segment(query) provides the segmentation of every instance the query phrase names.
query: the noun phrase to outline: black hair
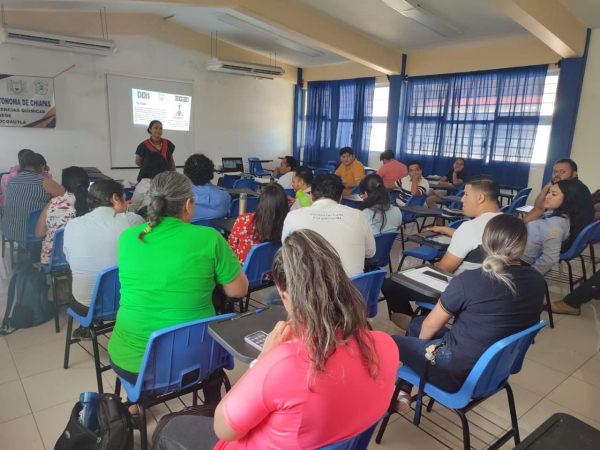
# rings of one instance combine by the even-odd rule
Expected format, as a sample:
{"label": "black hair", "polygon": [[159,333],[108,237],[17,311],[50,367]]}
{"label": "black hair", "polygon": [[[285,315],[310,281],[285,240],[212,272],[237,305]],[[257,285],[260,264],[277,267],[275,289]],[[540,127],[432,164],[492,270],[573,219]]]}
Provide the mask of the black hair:
{"label": "black hair", "polygon": [[290,167],[293,172],[297,166],[297,160],[292,156],[286,156],[285,155],[284,160],[289,167]]}
{"label": "black hair", "polygon": [[573,172],[577,172],[578,171],[578,167],[577,165],[572,159],[568,158],[562,158],[555,162],[555,165],[561,163],[565,163],[570,165],[571,169]]}
{"label": "black hair", "polygon": [[491,177],[487,175],[479,175],[468,179],[465,185],[471,185],[472,189],[476,190],[484,194],[489,199],[499,204],[500,188],[498,183]]}
{"label": "black hair", "polygon": [[407,168],[410,168],[410,166],[415,165],[417,165],[422,171],[422,167],[419,161],[417,160],[412,160],[407,164]]}
{"label": "black hair", "polygon": [[344,147],[340,149],[339,155],[342,156],[343,154],[347,154],[354,155],[354,152],[352,148],[350,147]]}
{"label": "black hair", "polygon": [[386,223],[386,212],[392,207],[391,204],[390,195],[381,177],[375,173],[373,173],[362,179],[359,185],[359,189],[361,193],[367,193],[368,197],[357,206],[359,210],[371,209],[374,213],[374,218],[381,214],[382,219],[381,222],[380,233],[382,233]]}
{"label": "black hair", "polygon": [[113,180],[98,180],[90,188],[88,194],[88,204],[90,211],[102,206],[113,207],[113,203],[111,201],[113,194],[124,201],[125,194],[123,186],[119,183]]}
{"label": "black hair", "polygon": [[562,180],[557,183],[556,184],[562,192],[564,197],[561,206],[554,210],[552,216],[563,216],[568,218],[570,222],[570,228],[568,240],[564,247],[568,248],[576,238],[586,224],[586,220],[581,200],[581,191],[579,187],[579,180],[570,179],[568,180]]}
{"label": "black hair", "polygon": [[156,152],[152,151],[147,153],[147,154],[143,159],[142,164],[140,170],[139,179],[149,178],[150,179],[154,179],[155,176],[165,171],[170,169],[170,168],[166,160],[161,153]]}
{"label": "black hair", "polygon": [[313,172],[309,167],[305,166],[300,166],[295,169],[295,176],[300,179],[306,184],[310,186],[311,184],[312,186],[313,178]]}
{"label": "black hair", "polygon": [[286,193],[282,186],[278,184],[273,184],[264,188],[260,195],[257,207],[252,219],[254,226],[254,233],[252,238],[261,242],[280,241],[282,236],[283,224],[289,210],[289,207]]}
{"label": "black hair", "polygon": [[395,155],[393,151],[389,149],[387,149],[380,154],[380,161],[386,160],[390,160],[395,159]]}
{"label": "black hair", "polygon": [[[32,151],[26,152],[21,155],[19,159],[20,159],[20,170],[24,170],[27,167],[32,167],[37,169],[39,167],[40,163],[43,158],[42,156]],[[45,159],[42,163],[45,164]]]}
{"label": "black hair", "polygon": [[455,157],[455,162],[459,160],[460,160],[464,163],[462,164],[465,164],[465,159],[462,157],[457,157],[456,159]]}
{"label": "black hair", "polygon": [[196,186],[205,184],[211,181],[214,177],[215,169],[213,161],[209,158],[202,154],[194,154],[187,159],[184,166],[183,172],[192,182]]}
{"label": "black hair", "polygon": [[32,150],[28,149],[23,149],[18,152],[18,161],[21,168],[24,167],[24,157],[28,152],[34,153]]}
{"label": "black hair", "polygon": [[339,202],[344,190],[344,185],[340,177],[334,174],[320,174],[314,178],[311,189],[313,200],[315,201],[321,198],[327,198]]}
{"label": "black hair", "polygon": [[80,167],[73,166],[63,169],[61,183],[64,188],[75,196],[75,205],[76,217],[83,216],[89,212],[88,201],[87,202],[89,183],[89,177],[85,170]]}
{"label": "black hair", "polygon": [[163,125],[161,121],[157,120],[152,120],[149,124],[148,129],[147,127],[147,131],[150,135],[151,134],[151,130],[154,125],[158,123],[159,124],[162,126]]}

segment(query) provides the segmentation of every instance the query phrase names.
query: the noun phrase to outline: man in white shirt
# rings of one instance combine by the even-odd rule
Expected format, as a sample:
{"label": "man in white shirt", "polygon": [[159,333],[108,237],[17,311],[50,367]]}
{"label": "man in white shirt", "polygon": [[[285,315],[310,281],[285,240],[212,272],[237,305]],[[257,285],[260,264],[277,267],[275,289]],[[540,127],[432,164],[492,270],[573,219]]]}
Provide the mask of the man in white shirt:
{"label": "man in white shirt", "polygon": [[411,196],[416,196],[416,197],[424,195],[429,191],[429,183],[422,175],[422,170],[419,161],[415,160],[409,162],[408,167],[409,174],[396,182],[385,184],[388,189],[399,189],[399,195],[396,202],[399,206],[405,206],[406,203]]}
{"label": "man in white shirt", "polygon": [[[292,182],[293,172],[297,165],[296,159],[292,156],[285,156],[282,160],[279,166],[273,171],[270,179],[271,183],[276,182],[281,185],[285,189],[293,189]],[[276,176],[281,173],[281,177],[276,180]]]}
{"label": "man in white shirt", "polygon": [[[313,179],[313,171],[309,167],[305,166],[298,166],[293,173],[292,182],[292,187],[296,193],[301,190],[302,190],[308,199],[310,199],[311,187]],[[290,211],[294,211],[301,208],[300,202],[297,195],[295,200],[290,207]]]}
{"label": "man in white shirt", "polygon": [[322,174],[313,180],[311,195],[313,200],[313,205],[309,208],[303,208],[289,213],[285,219],[282,236],[282,242],[293,231],[300,229],[310,229],[322,235],[333,247],[339,254],[342,264],[348,276],[352,277],[364,272],[365,258],[373,258],[376,249],[374,237],[365,215],[361,211],[340,204],[342,197],[344,186],[340,178],[333,174]]}

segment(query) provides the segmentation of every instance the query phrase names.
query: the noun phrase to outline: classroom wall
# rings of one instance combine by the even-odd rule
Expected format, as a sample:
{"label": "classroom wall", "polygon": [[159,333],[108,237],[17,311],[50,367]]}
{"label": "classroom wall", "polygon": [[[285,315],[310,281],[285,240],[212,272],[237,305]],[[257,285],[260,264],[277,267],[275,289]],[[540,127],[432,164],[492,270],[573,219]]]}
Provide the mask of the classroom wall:
{"label": "classroom wall", "polygon": [[[95,166],[116,179],[136,180],[137,169],[111,170],[109,126],[106,73],[187,81],[194,80],[194,122],[196,151],[204,153],[219,163],[222,156],[257,156],[275,160],[271,167],[278,163],[277,156],[291,154],[293,117],[293,84],[284,80],[260,80],[232,75],[208,73],[204,64],[210,57],[210,37],[167,23],[151,15],[109,14],[110,34],[119,47],[116,53],[107,57],[90,56],[10,44],[0,45],[1,73],[53,77],[74,64],[74,68],[55,78],[55,97],[57,108],[57,129],[0,128],[0,172],[16,164],[16,153],[23,148],[30,148],[45,155],[55,177],[60,178],[61,169],[70,165]],[[10,25],[90,35],[94,29],[100,30],[98,15],[62,13],[10,13]],[[219,43],[220,57],[264,62],[263,57],[224,43]],[[286,70],[295,81],[296,67],[286,66]],[[130,151],[133,166],[135,148]]]}

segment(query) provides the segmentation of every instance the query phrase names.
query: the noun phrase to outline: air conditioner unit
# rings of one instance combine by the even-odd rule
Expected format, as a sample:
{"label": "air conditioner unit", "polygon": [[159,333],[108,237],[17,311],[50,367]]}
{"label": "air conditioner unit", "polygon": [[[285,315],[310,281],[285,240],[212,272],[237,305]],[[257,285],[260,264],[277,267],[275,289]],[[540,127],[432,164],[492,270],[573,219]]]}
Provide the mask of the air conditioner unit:
{"label": "air conditioner unit", "polygon": [[257,78],[272,79],[280,77],[286,72],[282,67],[235,61],[223,60],[216,58],[212,58],[205,64],[208,71],[220,72],[253,77]]}
{"label": "air conditioner unit", "polygon": [[94,38],[64,34],[59,34],[43,31],[38,31],[5,26],[0,26],[0,43],[7,43],[20,44],[43,48],[89,54],[102,56],[106,56],[114,52],[117,48],[113,40]]}

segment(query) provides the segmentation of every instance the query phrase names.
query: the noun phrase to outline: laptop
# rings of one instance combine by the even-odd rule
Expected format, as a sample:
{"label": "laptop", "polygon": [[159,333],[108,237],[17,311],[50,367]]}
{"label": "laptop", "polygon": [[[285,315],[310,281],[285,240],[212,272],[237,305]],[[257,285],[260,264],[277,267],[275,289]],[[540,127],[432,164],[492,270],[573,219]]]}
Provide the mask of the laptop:
{"label": "laptop", "polygon": [[232,157],[228,158],[222,158],[222,173],[239,172],[243,172],[244,170],[243,163],[243,159],[240,157]]}

